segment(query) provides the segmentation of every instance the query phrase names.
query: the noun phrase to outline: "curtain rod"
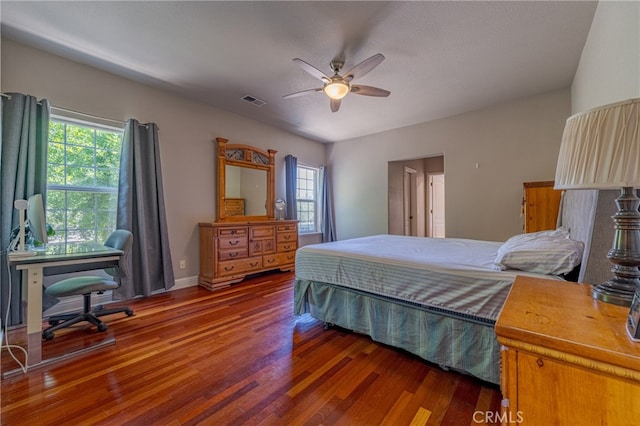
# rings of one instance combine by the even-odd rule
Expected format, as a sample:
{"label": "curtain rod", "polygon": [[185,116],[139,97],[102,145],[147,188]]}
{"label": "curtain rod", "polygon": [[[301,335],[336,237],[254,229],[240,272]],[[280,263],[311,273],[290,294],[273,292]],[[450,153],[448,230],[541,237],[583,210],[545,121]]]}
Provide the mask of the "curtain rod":
{"label": "curtain rod", "polygon": [[[121,120],[117,120],[106,117],[99,116],[77,111],[53,105],[50,107],[59,111],[86,117],[100,120],[109,121],[113,123],[117,123],[117,124],[122,126],[126,124],[126,121]],[[6,98],[10,100],[11,99],[11,95],[4,93],[0,92],[0,96]],[[148,127],[149,123],[144,124],[140,123],[141,126]],[[37,101],[38,104],[41,104],[41,101]]]}
{"label": "curtain rod", "polygon": [[[8,94],[4,93],[0,93],[0,97],[4,97],[8,99],[9,100],[13,99],[12,98],[12,96]],[[37,101],[35,102],[39,105],[41,105],[41,101]]]}
{"label": "curtain rod", "polygon": [[[86,117],[91,118],[107,121],[118,124],[124,126],[127,122],[122,120],[117,120],[106,117],[99,116],[81,112],[52,105],[51,109],[56,109],[60,111],[78,115]],[[145,127],[149,128],[149,123],[139,123],[139,125]]]}
{"label": "curtain rod", "polygon": [[[115,120],[110,118],[93,115],[73,110],[53,105],[51,105],[51,109],[56,109],[63,112],[74,114],[96,119],[105,120],[120,124],[125,122],[121,120]],[[4,97],[10,100],[11,99],[11,95],[4,93],[0,93],[0,96]],[[42,104],[41,101],[37,101],[38,106]]]}
{"label": "curtain rod", "polygon": [[[11,100],[12,98],[12,96],[8,94],[4,93],[0,93],[0,97],[3,97],[9,99],[7,100]],[[36,101],[37,104],[40,105],[43,103],[40,101]]]}
{"label": "curtain rod", "polygon": [[53,105],[52,105],[51,109],[55,109],[59,111],[78,115],[90,118],[109,121],[120,125],[124,125],[125,121],[121,120],[117,120],[106,117],[99,116],[90,114],[69,109]]}

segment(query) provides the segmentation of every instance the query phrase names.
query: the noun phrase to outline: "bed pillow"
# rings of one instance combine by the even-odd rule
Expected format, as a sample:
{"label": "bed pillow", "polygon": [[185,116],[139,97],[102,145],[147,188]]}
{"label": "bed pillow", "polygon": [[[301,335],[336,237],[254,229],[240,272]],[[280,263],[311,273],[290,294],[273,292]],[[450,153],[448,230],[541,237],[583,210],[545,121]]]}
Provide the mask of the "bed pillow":
{"label": "bed pillow", "polygon": [[499,248],[495,261],[496,268],[502,270],[513,269],[542,274],[559,275],[568,273],[581,263],[584,247],[583,243],[569,238],[566,230],[559,229],[557,230],[515,235],[508,240]]}
{"label": "bed pillow", "polygon": [[529,233],[516,236],[517,237],[529,237],[533,238],[546,237],[569,238],[569,231],[562,227],[560,227],[553,230],[547,230]]}

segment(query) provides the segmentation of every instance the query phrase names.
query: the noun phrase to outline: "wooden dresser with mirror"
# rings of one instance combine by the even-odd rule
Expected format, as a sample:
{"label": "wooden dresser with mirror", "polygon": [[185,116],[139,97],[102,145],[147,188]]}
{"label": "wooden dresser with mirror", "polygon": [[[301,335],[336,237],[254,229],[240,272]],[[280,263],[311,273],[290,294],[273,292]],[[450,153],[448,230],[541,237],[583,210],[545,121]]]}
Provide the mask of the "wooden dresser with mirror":
{"label": "wooden dresser with mirror", "polygon": [[209,223],[199,223],[200,264],[199,285],[211,290],[225,287],[242,280],[248,275],[276,269],[287,271],[295,269],[295,253],[298,246],[298,225],[296,220],[275,220],[274,195],[275,150],[266,151],[247,145],[229,144],[227,139],[217,137],[217,221]]}

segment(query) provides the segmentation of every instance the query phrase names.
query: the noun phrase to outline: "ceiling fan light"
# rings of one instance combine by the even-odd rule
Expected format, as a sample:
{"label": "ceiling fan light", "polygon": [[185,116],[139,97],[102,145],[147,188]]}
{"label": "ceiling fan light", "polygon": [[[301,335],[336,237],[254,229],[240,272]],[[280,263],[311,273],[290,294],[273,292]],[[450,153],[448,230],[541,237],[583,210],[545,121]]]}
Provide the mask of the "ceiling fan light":
{"label": "ceiling fan light", "polygon": [[343,81],[332,81],[324,86],[323,90],[328,97],[335,100],[339,100],[345,97],[350,90],[349,84]]}

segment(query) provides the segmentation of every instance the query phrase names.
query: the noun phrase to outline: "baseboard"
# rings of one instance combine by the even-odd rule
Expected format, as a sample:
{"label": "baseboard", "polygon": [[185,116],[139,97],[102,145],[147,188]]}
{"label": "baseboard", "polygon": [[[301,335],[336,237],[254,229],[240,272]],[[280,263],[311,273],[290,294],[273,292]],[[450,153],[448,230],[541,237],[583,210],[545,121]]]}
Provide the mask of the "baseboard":
{"label": "baseboard", "polygon": [[197,276],[191,276],[193,277],[188,277],[175,280],[175,285],[170,290],[170,291],[191,287],[196,286],[198,285]]}
{"label": "baseboard", "polygon": [[[43,312],[43,317],[47,317],[52,315],[78,311],[83,310],[83,300],[82,296],[69,297],[61,298],[59,302],[47,310]],[[197,276],[175,279],[175,284],[169,291],[181,289],[190,287],[197,286]],[[92,305],[104,305],[113,302],[111,292],[104,292],[106,293],[92,295]],[[158,293],[165,292],[163,291],[159,291]]]}

